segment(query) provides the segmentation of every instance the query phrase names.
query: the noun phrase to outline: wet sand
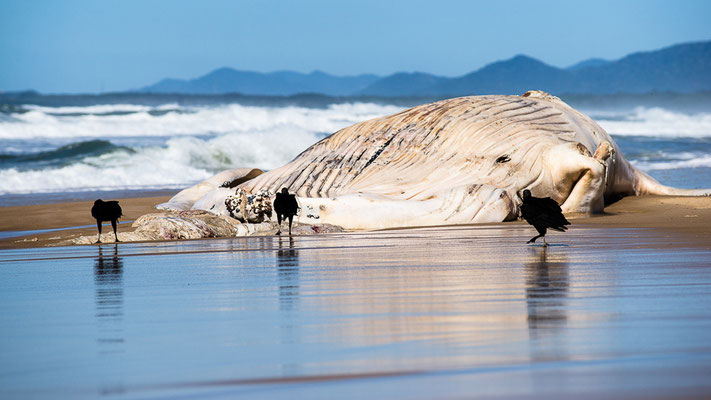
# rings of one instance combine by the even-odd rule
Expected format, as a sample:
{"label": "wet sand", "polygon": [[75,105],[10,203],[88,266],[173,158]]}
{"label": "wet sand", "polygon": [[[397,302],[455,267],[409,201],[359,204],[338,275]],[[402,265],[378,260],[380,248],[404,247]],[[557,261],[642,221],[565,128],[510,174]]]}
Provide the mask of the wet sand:
{"label": "wet sand", "polygon": [[711,250],[663,230],[576,224],[569,232],[550,234],[550,248],[526,246],[533,229],[517,223],[492,226],[445,227],[299,237],[262,237],[0,250],[0,398],[110,398],[391,399],[459,399],[466,398],[529,399],[605,398],[646,399],[711,397],[711,306]]}
{"label": "wet sand", "polygon": [[[0,255],[0,398],[263,398],[428,399],[495,398],[499,399],[578,398],[670,399],[711,397],[711,224],[711,198],[630,197],[608,207],[606,215],[574,219],[570,232],[549,234],[550,248],[524,245],[536,232],[523,222],[473,226],[438,227],[299,237],[256,237],[42,248],[70,235],[96,233],[89,215],[90,202],[0,208],[0,230],[23,231],[91,224],[88,228],[4,238]],[[127,220],[146,213],[168,198],[121,199]]]}
{"label": "wet sand", "polygon": [[[682,243],[703,246],[711,246],[711,197],[643,196],[625,198],[605,209],[605,214],[593,216],[570,216],[574,227],[591,225],[615,228],[647,228],[665,231],[667,235],[683,235]],[[39,205],[0,207],[0,249],[25,248],[52,246],[74,237],[95,235],[97,230],[90,212],[93,202],[86,201]],[[155,205],[169,200],[171,196],[153,197],[119,199],[124,213],[123,222],[119,227],[120,232],[132,231],[130,222],[142,215],[155,212]],[[102,232],[111,232],[111,226],[106,222]],[[516,224],[525,225],[524,221],[504,223],[504,225]],[[38,232],[33,231],[60,229],[62,231]],[[2,236],[3,232],[10,232],[11,236]],[[73,229],[65,228],[82,227]]]}

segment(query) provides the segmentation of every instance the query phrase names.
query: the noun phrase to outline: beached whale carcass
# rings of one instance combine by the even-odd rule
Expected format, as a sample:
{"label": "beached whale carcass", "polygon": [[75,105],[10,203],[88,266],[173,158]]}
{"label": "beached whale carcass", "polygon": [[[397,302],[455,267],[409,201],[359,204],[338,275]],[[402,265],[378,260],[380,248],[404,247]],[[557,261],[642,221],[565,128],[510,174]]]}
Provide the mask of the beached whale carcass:
{"label": "beached whale carcass", "polygon": [[353,229],[371,229],[393,227],[493,222],[512,220],[518,218],[521,190],[528,189],[537,197],[549,196],[558,202],[566,213],[602,212],[606,201],[637,194],[672,194],[695,195],[709,194],[709,190],[685,190],[666,187],[632,166],[622,155],[611,137],[590,118],[575,110],[558,98],[540,91],[531,91],[519,96],[475,96],[450,99],[415,107],[392,115],[363,122],[341,130],[311,146],[289,163],[239,185],[251,194],[263,189],[275,193],[284,186],[297,194],[302,207],[299,223],[327,223]]}

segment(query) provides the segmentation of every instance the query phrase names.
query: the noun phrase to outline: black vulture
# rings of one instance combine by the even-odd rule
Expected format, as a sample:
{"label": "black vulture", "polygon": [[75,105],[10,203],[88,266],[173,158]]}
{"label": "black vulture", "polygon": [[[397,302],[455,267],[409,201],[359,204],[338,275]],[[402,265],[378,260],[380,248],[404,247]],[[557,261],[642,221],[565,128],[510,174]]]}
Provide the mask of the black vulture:
{"label": "black vulture", "polygon": [[115,236],[116,242],[120,242],[117,236],[117,221],[122,215],[122,210],[117,201],[104,201],[100,199],[95,201],[90,214],[96,219],[99,233],[98,239],[96,243],[101,243],[102,221],[110,221],[112,225]]}
{"label": "black vulture", "polygon": [[561,209],[557,202],[549,197],[541,198],[533,197],[529,189],[524,189],[522,196],[523,203],[521,206],[521,215],[527,222],[535,227],[539,234],[528,241],[527,243],[534,243],[539,237],[543,237],[544,246],[548,246],[544,238],[548,228],[563,232],[569,229],[565,226],[570,224],[563,214]]}
{"label": "black vulture", "polygon": [[295,195],[289,193],[287,188],[282,188],[281,192],[276,194],[276,197],[273,204],[273,208],[276,213],[278,222],[278,230],[277,234],[281,234],[281,223],[282,219],[288,218],[289,222],[289,235],[291,235],[291,230],[293,217],[297,214],[299,207]]}

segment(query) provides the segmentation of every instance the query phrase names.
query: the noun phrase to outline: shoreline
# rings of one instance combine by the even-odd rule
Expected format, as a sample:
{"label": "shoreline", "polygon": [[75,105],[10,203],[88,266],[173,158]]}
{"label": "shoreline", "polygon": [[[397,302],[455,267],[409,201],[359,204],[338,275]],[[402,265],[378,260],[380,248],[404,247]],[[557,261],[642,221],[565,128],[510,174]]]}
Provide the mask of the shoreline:
{"label": "shoreline", "polygon": [[[597,227],[618,228],[637,228],[663,230],[665,236],[680,235],[689,246],[711,248],[711,197],[649,196],[629,196],[605,208],[605,213],[598,215],[574,215],[568,216],[573,228]],[[75,237],[97,235],[95,221],[89,213],[94,201],[78,201],[45,204],[0,207],[0,249],[16,249],[55,246],[61,242]],[[142,215],[157,212],[154,206],[169,200],[171,195],[148,197],[116,197],[120,202],[124,215],[120,221],[119,232],[129,232],[133,230],[130,223]],[[521,220],[501,223],[464,225],[473,227],[498,225],[527,224]],[[103,233],[111,232],[110,224],[104,223]]]}
{"label": "shoreline", "polygon": [[184,188],[177,188],[175,189],[142,189],[120,190],[101,190],[78,192],[65,192],[47,193],[39,195],[34,193],[28,194],[22,194],[4,195],[0,196],[0,208],[16,206],[43,205],[50,205],[54,204],[93,201],[100,198],[108,200],[113,199],[124,199],[135,198],[173,196]]}
{"label": "shoreline", "polygon": [[[32,248],[54,246],[63,241],[74,237],[96,235],[97,231],[96,222],[91,216],[90,211],[94,200],[88,201],[64,202],[49,204],[37,204],[21,206],[12,206],[0,207],[0,232],[46,231],[19,236],[5,237],[0,236],[0,249],[11,249]],[[142,215],[157,212],[154,206],[169,200],[171,196],[147,197],[111,198],[119,201],[124,215],[119,221],[118,232],[132,231],[130,223]],[[103,233],[112,232],[110,223],[103,223]]]}

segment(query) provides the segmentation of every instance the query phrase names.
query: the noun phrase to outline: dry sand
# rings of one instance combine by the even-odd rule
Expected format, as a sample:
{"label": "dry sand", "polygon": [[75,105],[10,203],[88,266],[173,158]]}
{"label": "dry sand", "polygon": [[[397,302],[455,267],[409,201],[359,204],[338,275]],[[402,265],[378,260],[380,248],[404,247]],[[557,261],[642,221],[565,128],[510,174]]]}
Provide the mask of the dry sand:
{"label": "dry sand", "polygon": [[[96,222],[89,213],[94,201],[83,201],[81,202],[73,202],[37,205],[0,207],[0,231],[30,231],[67,228],[90,225],[89,227],[62,230],[43,233],[35,233],[23,236],[0,239],[0,249],[41,247],[55,245],[60,242],[74,237],[92,235],[97,233]],[[123,217],[119,222],[133,221],[142,215],[156,212],[154,206],[169,200],[170,196],[160,197],[128,198],[118,199],[123,211]],[[132,231],[131,223],[123,223],[118,226],[119,232]],[[103,232],[111,232],[111,225],[104,224]]]}
{"label": "dry sand", "polygon": [[[592,216],[571,216],[571,221],[576,228],[593,225],[614,228],[647,228],[664,230],[670,235],[682,235],[689,245],[711,247],[711,197],[641,196],[625,198],[606,208],[604,214]],[[86,201],[39,205],[0,207],[0,231],[32,231],[76,227],[90,225],[86,227],[39,233],[33,232],[26,235],[0,239],[0,249],[43,247],[55,245],[62,241],[76,237],[96,234],[95,222],[90,214],[92,203]],[[170,196],[160,197],[131,198],[119,199],[124,213],[123,222],[132,221],[142,215],[155,212],[154,205],[170,200]],[[130,222],[119,225],[119,232],[133,231]],[[110,225],[104,225],[104,233],[111,230]],[[524,224],[519,221],[513,224]]]}
{"label": "dry sand", "polygon": [[573,224],[582,225],[606,226],[612,228],[648,228],[666,231],[666,235],[681,235],[688,244],[698,246],[711,247],[711,197],[652,196],[634,196],[624,198],[605,209],[605,214],[596,216],[572,219]]}

